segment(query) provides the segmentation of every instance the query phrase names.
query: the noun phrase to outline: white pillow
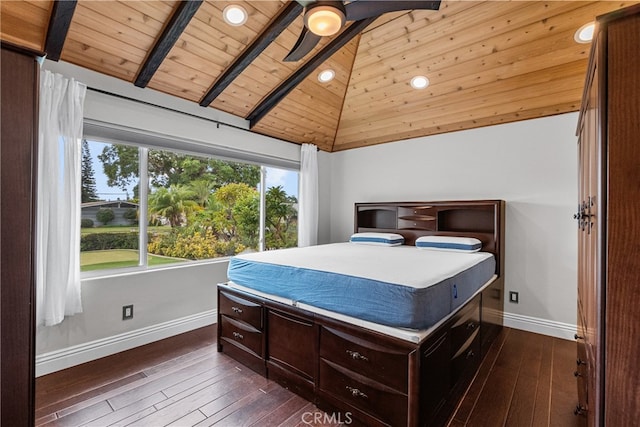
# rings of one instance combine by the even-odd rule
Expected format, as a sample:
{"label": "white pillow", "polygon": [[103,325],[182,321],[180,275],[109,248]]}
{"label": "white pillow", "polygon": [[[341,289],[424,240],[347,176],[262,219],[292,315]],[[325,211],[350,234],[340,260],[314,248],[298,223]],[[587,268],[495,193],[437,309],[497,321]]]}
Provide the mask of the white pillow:
{"label": "white pillow", "polygon": [[364,233],[355,233],[351,236],[350,241],[351,243],[373,245],[392,246],[396,246],[404,244],[404,237],[401,235],[393,233],[362,232]]}
{"label": "white pillow", "polygon": [[476,252],[481,250],[482,246],[482,242],[475,238],[447,236],[424,236],[417,239],[416,240],[415,246],[420,249],[465,252]]}

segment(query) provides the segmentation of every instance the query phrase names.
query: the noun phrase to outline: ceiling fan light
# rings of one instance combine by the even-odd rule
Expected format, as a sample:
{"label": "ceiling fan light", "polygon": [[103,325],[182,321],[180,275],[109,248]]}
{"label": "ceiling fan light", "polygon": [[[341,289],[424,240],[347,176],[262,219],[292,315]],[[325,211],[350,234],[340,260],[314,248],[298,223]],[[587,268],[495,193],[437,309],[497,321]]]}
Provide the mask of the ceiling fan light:
{"label": "ceiling fan light", "polygon": [[337,33],[344,25],[346,21],[345,13],[341,2],[320,3],[318,2],[307,6],[304,16],[304,25],[313,33],[320,36],[330,36]]}

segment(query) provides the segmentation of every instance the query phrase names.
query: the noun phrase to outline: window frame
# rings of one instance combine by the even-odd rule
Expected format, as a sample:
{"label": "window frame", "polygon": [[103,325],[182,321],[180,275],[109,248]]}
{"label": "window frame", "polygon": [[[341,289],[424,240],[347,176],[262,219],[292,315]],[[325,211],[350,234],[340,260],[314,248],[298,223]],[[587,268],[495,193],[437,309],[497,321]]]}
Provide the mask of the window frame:
{"label": "window frame", "polygon": [[[209,144],[204,144],[167,136],[160,136],[144,131],[137,131],[90,120],[85,122],[83,138],[91,142],[132,146],[138,148],[139,200],[139,212],[148,212],[149,183],[148,158],[149,150],[162,150],[184,155],[254,165],[260,167],[259,202],[260,213],[258,251],[265,251],[266,227],[266,181],[267,167],[296,172],[298,176],[298,190],[299,184],[300,162],[257,154],[251,157],[250,153]],[[211,264],[229,261],[230,256],[217,257],[203,260],[189,260],[184,262],[149,267],[147,251],[141,249],[147,247],[148,241],[147,221],[139,221],[138,230],[139,236],[138,262],[136,266],[80,272],[80,280],[86,280],[140,273],[160,271],[164,269],[187,268],[194,265]],[[94,132],[96,123],[105,128],[108,132]],[[149,138],[154,138],[163,142],[162,144],[148,144]],[[235,151],[240,158],[229,157]],[[273,158],[273,162],[258,161]],[[113,132],[113,137],[108,136],[109,131]],[[129,141],[127,135],[132,136]]]}

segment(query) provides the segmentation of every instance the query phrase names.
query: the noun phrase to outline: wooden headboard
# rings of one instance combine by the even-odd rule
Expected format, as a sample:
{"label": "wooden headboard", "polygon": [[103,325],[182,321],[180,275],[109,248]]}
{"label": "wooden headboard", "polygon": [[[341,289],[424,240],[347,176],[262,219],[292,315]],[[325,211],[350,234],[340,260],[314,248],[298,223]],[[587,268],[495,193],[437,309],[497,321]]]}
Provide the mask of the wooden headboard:
{"label": "wooden headboard", "polygon": [[354,232],[391,232],[401,234],[405,239],[405,245],[414,245],[417,238],[422,236],[435,235],[474,237],[483,242],[482,251],[491,252],[496,256],[496,273],[502,277],[504,273],[504,254],[505,202],[501,200],[475,200],[471,201],[397,202],[367,203],[355,203]]}

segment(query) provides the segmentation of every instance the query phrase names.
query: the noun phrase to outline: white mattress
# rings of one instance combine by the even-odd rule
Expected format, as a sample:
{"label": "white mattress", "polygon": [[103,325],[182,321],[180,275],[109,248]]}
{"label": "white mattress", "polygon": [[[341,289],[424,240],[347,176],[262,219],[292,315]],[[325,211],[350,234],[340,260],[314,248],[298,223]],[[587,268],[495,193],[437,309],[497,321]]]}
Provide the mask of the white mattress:
{"label": "white mattress", "polygon": [[[375,323],[327,310],[303,303],[299,303],[290,299],[258,291],[229,281],[225,284],[231,288],[236,289],[268,299],[288,305],[293,306],[331,318],[397,338],[414,343],[419,343],[433,331],[449,319],[461,308],[463,304],[456,310],[452,312],[437,323],[426,329],[419,330],[403,328],[396,328],[381,324]],[[471,296],[468,300],[470,300],[485,289],[497,279],[497,275],[493,275],[490,279]]]}
{"label": "white mattress", "polygon": [[487,252],[465,253],[446,251],[423,250],[412,246],[396,246],[392,247],[349,243],[337,243],[324,245],[242,254],[235,258],[265,263],[321,271],[411,287],[418,289],[429,287],[470,268],[493,255]]}
{"label": "white mattress", "polygon": [[238,255],[229,260],[228,278],[235,283],[251,289],[360,319],[397,328],[427,329],[455,310],[495,274],[495,257],[489,253],[465,253],[446,251],[422,250],[412,246],[387,247],[346,243],[304,247]]}

